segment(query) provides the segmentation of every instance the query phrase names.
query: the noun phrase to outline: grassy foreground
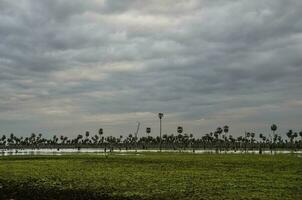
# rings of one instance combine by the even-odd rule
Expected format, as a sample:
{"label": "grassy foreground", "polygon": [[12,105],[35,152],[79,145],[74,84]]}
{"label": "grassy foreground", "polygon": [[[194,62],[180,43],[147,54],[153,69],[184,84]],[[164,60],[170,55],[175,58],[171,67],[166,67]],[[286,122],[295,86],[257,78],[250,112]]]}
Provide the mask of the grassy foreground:
{"label": "grassy foreground", "polygon": [[39,156],[22,156],[0,157],[0,199],[119,199],[228,199],[302,199],[302,158],[295,155],[279,155],[275,156],[265,155],[229,155],[205,154],[199,155],[195,154],[161,153],[146,153],[137,155],[133,154],[126,155],[112,154],[107,158],[101,155],[91,155]]}

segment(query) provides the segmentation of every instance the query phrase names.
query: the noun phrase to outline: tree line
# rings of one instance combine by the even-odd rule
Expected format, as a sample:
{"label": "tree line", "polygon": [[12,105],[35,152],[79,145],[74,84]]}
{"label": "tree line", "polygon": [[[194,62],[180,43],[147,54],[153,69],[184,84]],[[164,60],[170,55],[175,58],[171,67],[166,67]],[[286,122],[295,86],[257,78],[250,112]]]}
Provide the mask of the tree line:
{"label": "tree line", "polygon": [[123,149],[127,150],[140,149],[156,149],[179,150],[191,150],[193,151],[201,149],[207,150],[226,151],[242,151],[259,150],[259,154],[264,150],[283,150],[285,149],[294,151],[302,148],[302,131],[298,132],[294,132],[293,130],[286,131],[286,138],[284,138],[280,135],[276,134],[277,127],[274,123],[271,127],[272,134],[266,135],[262,133],[246,132],[241,136],[235,137],[229,133],[229,126],[218,127],[215,131],[205,134],[197,139],[194,135],[189,133],[184,133],[182,127],[177,127],[177,134],[165,134],[154,137],[150,135],[151,131],[151,128],[146,128],[146,136],[138,137],[137,133],[130,134],[126,137],[122,136],[117,137],[111,136],[105,136],[101,127],[97,134],[91,134],[88,130],[84,134],[80,134],[73,138],[62,135],[59,136],[55,135],[51,138],[44,138],[41,133],[37,134],[33,133],[27,137],[18,137],[12,133],[8,135],[3,135],[0,138],[0,149],[25,149],[29,148],[33,149],[48,148],[79,148],[104,148],[104,150],[112,151],[115,149]]}

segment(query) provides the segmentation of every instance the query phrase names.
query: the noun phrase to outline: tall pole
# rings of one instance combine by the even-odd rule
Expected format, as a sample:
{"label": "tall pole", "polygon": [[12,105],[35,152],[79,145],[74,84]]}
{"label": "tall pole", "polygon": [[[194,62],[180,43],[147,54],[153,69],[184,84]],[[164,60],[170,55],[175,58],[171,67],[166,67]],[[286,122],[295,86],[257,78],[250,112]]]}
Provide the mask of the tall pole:
{"label": "tall pole", "polygon": [[135,152],[137,152],[137,145],[138,147],[137,143],[138,137],[138,133],[140,126],[140,122],[138,122],[137,129],[135,133]]}

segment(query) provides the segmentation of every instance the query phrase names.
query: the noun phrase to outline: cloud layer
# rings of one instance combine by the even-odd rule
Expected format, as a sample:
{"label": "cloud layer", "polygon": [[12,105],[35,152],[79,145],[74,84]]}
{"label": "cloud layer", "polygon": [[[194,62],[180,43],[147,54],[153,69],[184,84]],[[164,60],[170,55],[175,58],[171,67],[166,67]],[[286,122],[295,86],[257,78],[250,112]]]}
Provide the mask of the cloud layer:
{"label": "cloud layer", "polygon": [[14,132],[20,135],[36,132],[76,135],[86,130],[96,131],[100,127],[104,127],[109,135],[128,134],[134,130],[136,121],[142,121],[143,127],[150,126],[154,128],[153,135],[157,134],[157,112],[165,112],[165,132],[170,133],[175,132],[175,127],[180,124],[188,131],[199,135],[228,123],[236,136],[245,129],[267,132],[271,123],[280,124],[280,132],[290,128],[301,129],[302,107],[302,56],[302,1],[298,0],[227,0],[168,0],[164,1],[156,0],[145,1],[135,0],[93,0],[89,1],[77,0],[22,0],[18,1],[0,0],[0,133]]}

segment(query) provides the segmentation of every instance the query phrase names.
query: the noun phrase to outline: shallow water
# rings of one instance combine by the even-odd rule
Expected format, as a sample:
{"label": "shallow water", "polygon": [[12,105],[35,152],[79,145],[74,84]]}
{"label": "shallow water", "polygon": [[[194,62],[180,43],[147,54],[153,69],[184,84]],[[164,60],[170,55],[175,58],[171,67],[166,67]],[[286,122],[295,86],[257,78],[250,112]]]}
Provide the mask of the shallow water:
{"label": "shallow water", "polygon": [[[101,155],[105,155],[104,149],[102,148],[81,148],[80,150],[76,149],[68,148],[64,148],[62,149],[11,149],[7,150],[3,149],[0,150],[0,156],[7,156],[28,155],[57,155],[57,156],[66,154],[70,154],[91,153]],[[198,154],[211,153],[216,154],[214,153],[225,154],[246,154],[244,153],[253,154],[259,154],[259,150],[247,151],[248,152],[242,151],[236,151],[230,150],[231,151],[226,151],[206,150],[195,150],[194,152],[191,150],[162,150],[162,152],[168,152],[175,153],[179,152],[186,153],[193,153]],[[148,152],[159,152],[159,150],[158,150],[152,149],[154,150],[114,150],[113,152],[117,153],[121,153],[118,155],[128,155],[127,153],[135,152],[139,153]],[[302,150],[293,152],[285,150],[280,150],[282,151],[262,151],[262,154],[288,154],[293,153],[298,154],[302,154]],[[107,149],[107,153],[109,152]]]}

